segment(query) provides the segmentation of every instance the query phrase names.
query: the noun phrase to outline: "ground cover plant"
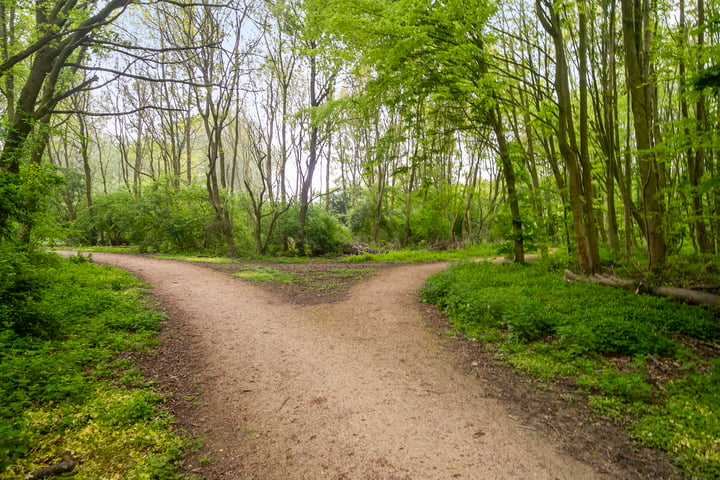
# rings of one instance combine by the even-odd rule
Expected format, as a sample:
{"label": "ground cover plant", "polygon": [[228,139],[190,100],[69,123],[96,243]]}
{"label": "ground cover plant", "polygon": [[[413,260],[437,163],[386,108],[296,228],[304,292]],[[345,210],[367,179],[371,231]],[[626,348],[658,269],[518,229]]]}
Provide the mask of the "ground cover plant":
{"label": "ground cover plant", "polygon": [[504,255],[504,252],[498,251],[498,247],[491,244],[483,243],[460,249],[434,250],[422,249],[409,249],[375,253],[370,253],[366,252],[355,255],[349,255],[341,258],[341,262],[352,263],[372,262],[393,263],[410,263],[469,259],[486,258],[490,258],[500,255]]}
{"label": "ground cover plant", "polygon": [[283,272],[274,268],[260,265],[251,265],[249,266],[241,267],[238,271],[233,274],[234,277],[249,280],[256,282],[269,282],[292,283],[295,277],[292,273]]}
{"label": "ground cover plant", "polygon": [[535,265],[501,265],[479,262],[457,264],[429,279],[422,291],[423,300],[440,306],[454,327],[466,335],[492,344],[498,355],[522,371],[548,381],[556,379],[573,382],[579,392],[584,392],[591,407],[604,416],[611,417],[627,426],[629,433],[642,444],[663,449],[672,456],[688,478],[720,478],[720,348],[720,327],[717,310],[674,302],[659,298],[597,285],[571,284],[564,281],[556,260]]}
{"label": "ground cover plant", "polygon": [[175,466],[183,449],[183,442],[172,430],[172,418],[159,406],[162,400],[134,366],[127,352],[147,350],[153,346],[162,316],[144,305],[145,288],[128,273],[109,267],[96,265],[81,257],[64,260],[55,255],[6,252],[1,267],[5,280],[0,288],[4,306],[9,295],[15,294],[15,307],[31,313],[35,321],[31,329],[25,329],[26,319],[3,308],[0,332],[0,447],[0,479],[18,479],[68,458],[74,462],[73,477],[77,479],[176,478]]}
{"label": "ground cover plant", "polygon": [[215,269],[229,273],[236,278],[256,283],[274,294],[280,294],[296,303],[305,304],[315,304],[335,301],[344,297],[353,285],[387,265],[375,263],[348,263],[325,261],[303,261],[305,262],[255,263],[228,263],[220,265],[210,263]]}

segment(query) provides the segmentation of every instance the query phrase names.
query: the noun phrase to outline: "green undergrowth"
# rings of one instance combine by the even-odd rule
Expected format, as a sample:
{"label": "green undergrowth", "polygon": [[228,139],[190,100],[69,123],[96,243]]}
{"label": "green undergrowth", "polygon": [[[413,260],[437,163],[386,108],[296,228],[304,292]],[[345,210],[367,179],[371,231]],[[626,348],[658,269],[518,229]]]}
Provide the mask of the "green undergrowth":
{"label": "green undergrowth", "polygon": [[[58,463],[67,455],[77,463],[70,477],[74,479],[177,479],[176,466],[185,444],[172,430],[172,418],[160,406],[162,398],[134,366],[127,352],[144,351],[153,348],[162,318],[160,314],[148,308],[143,299],[146,291],[138,281],[125,272],[110,267],[96,265],[80,257],[63,260],[54,255],[41,255],[19,266],[2,265],[5,274],[27,276],[23,281],[33,283],[32,295],[26,294],[21,304],[33,312],[36,323],[45,327],[29,333],[22,330],[23,317],[15,317],[15,325],[8,321],[13,317],[4,312],[0,340],[0,479],[23,479],[36,470]],[[7,296],[11,290],[4,289],[1,293]],[[16,292],[20,282],[12,284]],[[13,253],[14,257],[21,258],[23,254]]]}
{"label": "green undergrowth", "polygon": [[343,257],[340,261],[351,263],[373,262],[392,263],[417,263],[424,262],[457,260],[493,257],[499,255],[497,246],[489,244],[481,244],[461,249],[435,250],[401,250],[382,253],[364,253]]}
{"label": "green undergrowth", "polygon": [[223,257],[195,254],[173,254],[163,253],[154,255],[158,258],[161,258],[173,260],[193,262],[214,263],[223,263],[227,264],[241,262],[268,262],[284,264],[306,263],[310,261],[321,262],[325,259],[319,258],[310,259],[309,257],[289,256],[282,257],[278,256],[245,255],[237,257]]}
{"label": "green undergrowth", "polygon": [[55,246],[54,248],[58,250],[70,250],[74,251],[77,250],[85,252],[92,252],[115,253],[141,253],[139,247],[135,246],[93,246],[84,246],[80,247],[74,246]]}
{"label": "green undergrowth", "polygon": [[293,273],[281,271],[275,268],[259,265],[248,265],[241,268],[231,276],[256,282],[276,282],[288,284],[293,283],[296,277]]}
{"label": "green undergrowth", "polygon": [[[214,263],[259,262],[286,263],[329,262],[360,263],[368,262],[385,263],[413,263],[488,258],[492,258],[507,254],[502,245],[483,243],[463,248],[442,250],[420,249],[411,249],[399,250],[377,253],[365,253],[341,256],[331,255],[319,257],[295,256],[280,256],[260,255],[248,252],[234,258],[209,255],[195,252],[171,252],[151,253],[154,257],[181,261]],[[80,248],[80,250],[90,252],[125,253],[139,253],[140,249],[136,247],[122,247],[91,246]],[[72,246],[71,251],[78,248]]]}
{"label": "green undergrowth", "polygon": [[431,277],[422,290],[423,299],[440,307],[457,330],[472,338],[494,344],[499,356],[520,370],[549,382],[555,379],[573,382],[578,390],[586,393],[590,406],[604,416],[614,418],[626,425],[631,436],[646,445],[663,449],[671,455],[687,477],[697,479],[720,478],[720,361],[712,355],[692,349],[688,345],[717,344],[720,340],[719,310],[684,304],[619,289],[596,285],[567,283],[553,261],[530,266],[481,263],[461,263]]}

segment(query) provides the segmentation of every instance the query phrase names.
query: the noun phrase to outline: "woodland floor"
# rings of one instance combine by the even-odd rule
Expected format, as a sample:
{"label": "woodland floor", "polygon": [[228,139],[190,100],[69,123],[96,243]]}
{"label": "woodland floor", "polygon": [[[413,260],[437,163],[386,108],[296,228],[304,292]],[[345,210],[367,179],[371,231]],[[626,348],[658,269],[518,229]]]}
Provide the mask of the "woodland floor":
{"label": "woodland floor", "polygon": [[[93,253],[94,261],[110,263],[134,273],[154,286],[153,295],[168,314],[158,350],[139,359],[158,384],[180,427],[203,444],[184,462],[186,471],[205,479],[568,479],[680,479],[666,455],[634,445],[616,425],[591,413],[570,386],[535,382],[496,362],[483,345],[456,337],[434,308],[418,303],[416,293],[427,276],[446,267],[440,263],[403,266],[356,265],[323,263],[277,264],[274,268],[295,271],[298,283],[255,285],[228,275],[244,265],[198,265],[139,256]],[[348,268],[378,269],[360,281],[354,276],[340,277],[326,274]],[[328,287],[316,287],[325,279]]]}

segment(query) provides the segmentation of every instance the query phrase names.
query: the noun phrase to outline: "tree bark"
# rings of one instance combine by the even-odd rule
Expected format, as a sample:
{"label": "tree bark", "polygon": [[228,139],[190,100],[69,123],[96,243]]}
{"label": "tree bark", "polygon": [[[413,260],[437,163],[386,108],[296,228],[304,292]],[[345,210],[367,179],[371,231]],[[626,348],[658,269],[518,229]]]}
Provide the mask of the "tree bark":
{"label": "tree bark", "polygon": [[514,169],[508,148],[505,133],[501,121],[499,107],[496,105],[491,108],[490,115],[493,128],[496,137],[503,175],[508,192],[508,201],[511,213],[514,249],[514,261],[517,263],[524,263],[525,259],[524,252],[524,238],[516,184],[515,173]]}
{"label": "tree bark", "polygon": [[646,26],[649,16],[648,5],[641,5],[638,0],[622,0],[622,25],[625,53],[627,89],[630,93],[641,186],[641,197],[643,204],[643,220],[645,224],[646,241],[650,258],[649,269],[656,272],[662,271],[666,258],[664,210],[661,195],[661,170],[653,150],[653,120],[652,89],[654,80],[650,76],[650,68],[649,47],[646,43]]}
{"label": "tree bark", "polygon": [[559,15],[555,10],[555,5],[545,0],[536,0],[536,11],[541,24],[553,40],[555,48],[555,88],[558,106],[558,146],[567,168],[570,205],[573,219],[573,229],[580,267],[584,273],[593,273],[600,268],[597,232],[592,212],[593,204],[593,196],[591,180],[591,173],[587,151],[587,104],[581,110],[581,118],[585,123],[581,122],[581,149],[577,144],[573,114],[569,78],[569,69],[566,56],[563,29]]}

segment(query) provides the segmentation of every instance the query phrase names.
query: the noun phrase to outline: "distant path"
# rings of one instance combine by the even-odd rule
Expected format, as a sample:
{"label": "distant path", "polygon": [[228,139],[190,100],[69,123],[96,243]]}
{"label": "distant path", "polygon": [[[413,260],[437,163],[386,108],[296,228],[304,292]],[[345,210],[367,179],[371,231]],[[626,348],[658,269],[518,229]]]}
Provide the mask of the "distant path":
{"label": "distant path", "polygon": [[427,330],[417,306],[416,292],[429,275],[444,268],[444,263],[395,267],[381,272],[355,286],[344,302],[308,307],[290,305],[259,288],[216,271],[191,264],[129,255],[93,253],[93,260],[112,264],[134,273],[155,287],[154,292],[175,316],[180,316],[193,340],[186,348],[193,353],[203,376],[202,386],[191,413],[194,432],[203,438],[211,463],[205,472],[209,478],[238,479],[479,479],[577,479],[614,478],[560,453],[556,443],[511,417],[502,405],[487,396],[482,381],[453,367],[457,360],[444,348],[439,338]]}

